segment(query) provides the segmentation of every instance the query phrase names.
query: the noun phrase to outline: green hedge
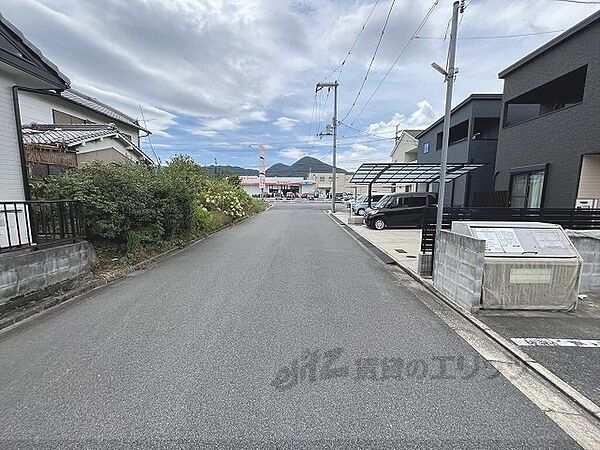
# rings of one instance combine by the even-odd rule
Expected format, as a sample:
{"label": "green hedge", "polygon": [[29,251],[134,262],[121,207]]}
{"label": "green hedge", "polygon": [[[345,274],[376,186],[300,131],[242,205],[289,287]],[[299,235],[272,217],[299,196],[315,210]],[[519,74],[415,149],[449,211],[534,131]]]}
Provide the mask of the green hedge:
{"label": "green hedge", "polygon": [[219,179],[209,178],[205,170],[187,156],[177,156],[167,166],[158,168],[128,163],[105,163],[98,161],[86,165],[81,168],[68,171],[46,182],[34,185],[35,198],[52,199],[79,199],[83,205],[83,218],[89,239],[94,243],[111,243],[126,246],[128,253],[142,246],[158,244],[175,239],[187,239],[199,237],[236,220],[265,209],[266,203],[251,198],[239,185],[239,179],[235,177]]}

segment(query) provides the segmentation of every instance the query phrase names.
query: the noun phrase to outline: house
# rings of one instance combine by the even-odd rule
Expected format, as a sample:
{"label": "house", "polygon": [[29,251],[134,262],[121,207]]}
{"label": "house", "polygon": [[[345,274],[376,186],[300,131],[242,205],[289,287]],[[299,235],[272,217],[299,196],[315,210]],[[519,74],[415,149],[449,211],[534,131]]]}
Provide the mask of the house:
{"label": "house", "polygon": [[[486,165],[469,174],[458,178],[447,185],[446,196],[444,204],[457,207],[484,206],[492,195],[498,135],[502,103],[502,94],[472,94],[451,110],[448,156],[448,163],[481,163]],[[417,163],[440,163],[443,138],[443,117],[415,136],[419,143],[417,158]],[[418,191],[437,191],[438,185],[430,186],[418,185]]]}
{"label": "house", "polygon": [[34,92],[27,90],[19,91],[19,98],[21,106],[21,121],[23,125],[35,124],[62,125],[87,124],[114,124],[119,130],[122,135],[139,148],[141,138],[151,133],[135,119],[113,107],[81,92],[73,89],[68,89],[61,92]]}
{"label": "house", "polygon": [[547,207],[572,208],[577,206],[600,207],[600,10],[500,72],[499,77],[504,80],[502,123],[499,135],[496,165],[495,189],[508,196],[508,204],[513,207]]}
{"label": "house", "polygon": [[[141,137],[146,136],[151,133],[139,124],[137,120],[118,110],[94,98],[73,89],[69,89],[58,93],[46,92],[34,92],[30,90],[19,90],[19,97],[21,108],[21,120],[27,140],[29,173],[37,178],[59,173],[69,166],[60,166],[63,161],[58,150],[67,142],[69,151],[76,154],[76,166],[97,159],[107,162],[121,162],[126,161],[151,163],[153,162],[140,148]],[[39,136],[39,131],[44,131],[44,137]],[[48,146],[54,146],[53,152]]]}
{"label": "house", "polygon": [[[27,180],[27,169],[25,153],[21,137],[21,120],[19,98],[19,89],[42,91],[60,92],[69,88],[70,80],[52,63],[9,22],[0,13],[0,170],[0,202],[13,201],[22,201],[30,198],[29,187]],[[4,234],[0,228],[0,235]]]}
{"label": "house", "polygon": [[[394,149],[390,155],[392,162],[417,162],[418,146],[418,139],[415,137],[420,134],[423,130],[411,129],[405,129],[396,135]],[[402,184],[395,187],[395,191],[400,192],[410,192],[416,190],[416,185],[412,184]]]}
{"label": "house", "polygon": [[415,137],[420,134],[423,130],[409,129],[405,129],[400,132],[396,138],[394,149],[390,155],[392,162],[417,162],[418,139]]}
{"label": "house", "polygon": [[[329,196],[331,193],[333,176],[331,172],[324,172],[320,173],[310,172],[307,177],[307,179],[313,181],[315,184],[315,190],[319,192],[320,195],[325,196]],[[358,185],[351,184],[350,181],[352,174],[337,172],[336,175],[336,192],[340,193],[344,192],[354,194],[356,189],[356,194],[367,193],[367,187]]]}
{"label": "house", "polygon": [[69,125],[42,125],[34,124],[23,127],[22,133],[29,173],[32,178],[45,178],[51,175],[56,175],[69,168],[78,167],[87,162],[95,160],[101,160],[107,162],[123,162],[127,161],[136,162],[144,161],[151,164],[152,160],[145,155],[131,140],[130,136],[124,134],[113,124],[76,123]]}

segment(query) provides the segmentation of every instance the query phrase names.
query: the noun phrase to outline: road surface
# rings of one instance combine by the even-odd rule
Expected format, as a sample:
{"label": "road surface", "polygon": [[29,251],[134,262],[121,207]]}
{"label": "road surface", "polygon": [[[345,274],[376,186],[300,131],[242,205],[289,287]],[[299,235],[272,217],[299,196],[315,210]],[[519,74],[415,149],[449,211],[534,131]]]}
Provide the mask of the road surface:
{"label": "road surface", "polygon": [[113,448],[118,447],[311,448],[577,448],[576,443],[494,369],[404,287],[390,271],[322,212],[323,205],[279,204],[266,213],[217,234],[143,272],[63,306],[0,335],[0,448],[31,446]]}

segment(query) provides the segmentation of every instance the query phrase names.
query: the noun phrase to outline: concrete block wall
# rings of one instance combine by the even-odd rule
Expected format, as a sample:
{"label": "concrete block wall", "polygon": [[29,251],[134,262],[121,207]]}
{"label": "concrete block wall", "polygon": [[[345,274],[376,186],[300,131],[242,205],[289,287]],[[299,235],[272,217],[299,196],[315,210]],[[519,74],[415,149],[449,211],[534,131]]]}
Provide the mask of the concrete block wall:
{"label": "concrete block wall", "polygon": [[79,242],[33,251],[22,251],[0,254],[0,303],[15,297],[32,293],[66,281],[73,280],[89,273],[93,249],[88,242]]}
{"label": "concrete block wall", "polygon": [[436,240],[433,269],[433,284],[436,289],[453,301],[470,312],[477,312],[480,307],[484,266],[485,246],[485,240],[475,238],[443,230],[437,235]]}
{"label": "concrete block wall", "polygon": [[583,265],[579,293],[594,292],[600,292],[600,231],[577,231],[567,230],[567,233],[583,260]]}

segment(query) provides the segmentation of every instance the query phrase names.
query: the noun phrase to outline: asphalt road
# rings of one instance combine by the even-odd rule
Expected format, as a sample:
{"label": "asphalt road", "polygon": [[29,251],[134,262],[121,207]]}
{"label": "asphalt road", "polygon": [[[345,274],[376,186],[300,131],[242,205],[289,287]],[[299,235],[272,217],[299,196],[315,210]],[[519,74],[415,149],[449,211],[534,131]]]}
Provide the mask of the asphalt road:
{"label": "asphalt road", "polygon": [[87,446],[91,448],[139,447],[292,448],[577,448],[576,444],[546,416],[406,289],[397,278],[320,210],[323,205],[282,204],[257,217],[222,232],[136,276],[52,311],[0,336],[0,448],[39,446],[58,448]]}

